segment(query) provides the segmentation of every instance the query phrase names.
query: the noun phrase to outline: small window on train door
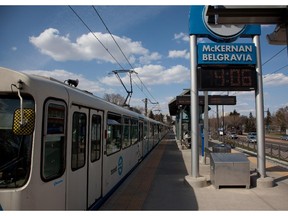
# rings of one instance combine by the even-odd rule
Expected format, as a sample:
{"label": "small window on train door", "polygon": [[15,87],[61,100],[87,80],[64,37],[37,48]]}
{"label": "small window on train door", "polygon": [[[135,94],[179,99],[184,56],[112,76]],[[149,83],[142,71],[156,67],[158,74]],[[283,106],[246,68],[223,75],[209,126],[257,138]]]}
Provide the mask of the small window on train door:
{"label": "small window on train door", "polygon": [[65,148],[66,144],[66,106],[64,102],[50,100],[45,103],[44,120],[43,145],[42,148],[42,170],[41,174],[44,181],[48,181],[60,177],[64,173],[65,169],[66,153]]}
{"label": "small window on train door", "polygon": [[131,135],[131,139],[132,145],[137,143],[139,140],[139,133],[138,120],[136,119],[131,119],[131,129],[130,131]]}
{"label": "small window on train door", "polygon": [[94,114],[92,117],[91,134],[91,162],[94,162],[100,159],[101,149],[101,116],[97,115]]}
{"label": "small window on train door", "polygon": [[148,128],[148,124],[145,120],[144,124],[143,135],[143,139],[145,140],[149,138]]}
{"label": "small window on train door", "polygon": [[86,156],[86,124],[87,118],[85,113],[76,112],[75,111],[73,115],[72,132],[72,158],[71,165],[72,171],[74,171],[81,168],[85,166]]}
{"label": "small window on train door", "polygon": [[123,117],[123,138],[122,147],[123,149],[128,148],[131,144],[131,138],[130,133],[131,135],[130,126],[130,118],[128,117]]}
{"label": "small window on train door", "polygon": [[143,121],[139,121],[139,141],[143,141],[144,139],[144,126],[142,125],[144,125]]}
{"label": "small window on train door", "polygon": [[107,136],[106,149],[107,155],[110,155],[116,152],[120,151],[122,143],[122,123],[121,125],[122,120],[121,115],[114,114],[110,113],[108,113],[107,118]]}

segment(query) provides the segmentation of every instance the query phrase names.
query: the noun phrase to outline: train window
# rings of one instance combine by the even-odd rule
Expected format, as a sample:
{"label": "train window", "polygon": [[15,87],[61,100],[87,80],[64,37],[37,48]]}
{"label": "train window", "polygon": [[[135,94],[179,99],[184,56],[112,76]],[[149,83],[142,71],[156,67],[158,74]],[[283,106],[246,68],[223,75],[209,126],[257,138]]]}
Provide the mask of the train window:
{"label": "train window", "polygon": [[73,116],[72,135],[72,158],[71,165],[72,171],[74,171],[84,166],[85,165],[86,153],[86,113],[74,112]]}
{"label": "train window", "polygon": [[[5,188],[17,188],[21,187],[25,185],[28,179],[30,171],[31,163],[32,136],[33,135],[18,135],[14,134],[12,130],[13,122],[13,116],[14,110],[19,108],[19,97],[11,97],[0,95],[0,189]],[[34,110],[34,101],[30,97],[28,98],[23,95],[23,108],[30,108]]]}
{"label": "train window", "polygon": [[92,116],[91,134],[91,162],[93,162],[100,159],[101,147],[101,116],[95,115]]}
{"label": "train window", "polygon": [[120,150],[121,148],[122,132],[121,117],[120,115],[108,114],[107,121],[107,140],[106,149],[107,155],[110,155]]}
{"label": "train window", "polygon": [[46,181],[57,178],[62,175],[65,169],[65,130],[66,121],[65,123],[66,113],[66,107],[64,103],[60,102],[52,101],[48,101],[45,106],[45,120],[43,142],[43,154],[42,161],[43,159],[42,166],[43,164],[42,171],[42,178]]}
{"label": "train window", "polygon": [[125,148],[129,147],[131,145],[130,132],[130,119],[128,117],[124,117],[123,128],[123,140],[122,147]]}
{"label": "train window", "polygon": [[130,129],[131,133],[131,140],[132,144],[136,144],[137,143],[139,139],[138,134],[139,136],[138,120],[134,119],[131,119],[131,131]]}

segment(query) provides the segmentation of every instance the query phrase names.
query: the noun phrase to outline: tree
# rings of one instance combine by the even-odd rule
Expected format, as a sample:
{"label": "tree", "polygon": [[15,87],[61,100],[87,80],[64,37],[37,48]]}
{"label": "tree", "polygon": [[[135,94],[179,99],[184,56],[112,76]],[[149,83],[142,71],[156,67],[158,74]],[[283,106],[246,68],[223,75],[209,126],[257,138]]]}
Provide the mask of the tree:
{"label": "tree", "polygon": [[249,115],[250,116],[246,119],[245,124],[245,132],[257,131],[256,130],[256,121],[255,116],[254,118],[252,112],[250,112]]}
{"label": "tree", "polygon": [[155,117],[152,111],[152,109],[149,113],[148,117],[152,119],[155,119]]}
{"label": "tree", "polygon": [[164,122],[164,116],[161,112],[160,114],[157,114],[154,116],[155,120],[159,121],[160,122]]}
{"label": "tree", "polygon": [[265,119],[265,123],[267,131],[268,133],[270,131],[270,127],[272,122],[271,112],[270,114],[269,108],[267,111],[267,115]]}
{"label": "tree", "polygon": [[232,113],[231,111],[229,115],[232,116],[240,116],[240,112],[239,114],[234,108],[234,111]]}
{"label": "tree", "polygon": [[105,93],[103,98],[107,101],[117,105],[122,106],[124,104],[125,100],[125,98],[119,94],[109,94]]}
{"label": "tree", "polygon": [[240,113],[238,113],[234,108],[234,110],[232,113],[231,111],[229,115],[232,119],[231,118],[232,122],[231,124],[230,122],[231,127],[235,130],[237,129],[237,130],[241,129],[238,127],[240,127],[239,122],[240,120],[239,115],[240,117]]}
{"label": "tree", "polygon": [[285,132],[286,128],[287,128],[288,116],[288,106],[286,106],[286,107],[278,109],[278,110],[275,115],[275,119],[278,126],[280,126],[280,128],[281,132]]}

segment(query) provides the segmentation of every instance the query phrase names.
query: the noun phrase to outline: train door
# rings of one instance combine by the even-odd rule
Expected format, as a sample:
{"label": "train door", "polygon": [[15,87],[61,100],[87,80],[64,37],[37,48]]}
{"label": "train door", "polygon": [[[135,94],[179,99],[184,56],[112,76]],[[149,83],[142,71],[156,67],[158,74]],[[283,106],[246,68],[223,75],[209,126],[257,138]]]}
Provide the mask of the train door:
{"label": "train door", "polygon": [[103,129],[103,112],[101,111],[91,110],[90,117],[90,125],[89,150],[88,148],[89,157],[88,164],[89,162],[88,171],[88,205],[87,207],[91,206],[95,201],[101,197],[102,179],[102,149],[103,143],[102,145],[103,139],[102,133]]}
{"label": "train door", "polygon": [[89,110],[85,108],[78,106],[71,106],[71,114],[69,115],[68,134],[70,134],[68,137],[67,161],[67,182],[66,201],[66,205],[67,209],[72,210],[82,210],[86,209],[87,203],[87,162],[87,153],[88,131],[88,124]]}

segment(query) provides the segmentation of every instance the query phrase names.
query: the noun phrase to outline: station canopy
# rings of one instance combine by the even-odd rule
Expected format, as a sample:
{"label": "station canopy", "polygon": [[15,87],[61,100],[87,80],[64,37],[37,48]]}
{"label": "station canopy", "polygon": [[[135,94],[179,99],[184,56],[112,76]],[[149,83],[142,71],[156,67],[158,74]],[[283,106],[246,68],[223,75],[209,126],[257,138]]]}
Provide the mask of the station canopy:
{"label": "station canopy", "polygon": [[276,27],[274,31],[266,36],[269,43],[273,45],[288,45],[288,5],[267,5],[259,6],[227,5],[223,5],[221,6],[209,6],[206,14],[208,17],[208,23],[213,24],[248,24],[276,24]]}
{"label": "station canopy", "polygon": [[[172,100],[170,102],[168,105],[169,107],[169,112],[171,116],[176,116],[180,109],[180,106],[185,109],[190,109],[191,103],[190,89],[182,92],[182,93]],[[208,105],[236,105],[236,96],[220,95],[209,95],[208,98]],[[204,106],[205,102],[204,96],[199,96],[199,104],[200,106]]]}

